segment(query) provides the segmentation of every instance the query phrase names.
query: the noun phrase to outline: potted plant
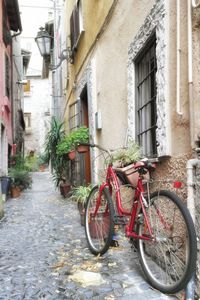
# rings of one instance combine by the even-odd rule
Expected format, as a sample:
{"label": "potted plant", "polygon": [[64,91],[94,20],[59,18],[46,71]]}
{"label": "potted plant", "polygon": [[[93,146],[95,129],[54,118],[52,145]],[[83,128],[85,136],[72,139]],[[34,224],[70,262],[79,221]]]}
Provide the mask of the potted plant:
{"label": "potted plant", "polygon": [[57,146],[57,152],[56,150],[57,155],[61,157],[62,156],[66,158],[68,155],[69,159],[74,159],[75,157],[75,147],[73,143],[72,134],[70,134],[68,135],[63,137],[60,141]]}
{"label": "potted plant", "polygon": [[86,200],[89,195],[90,192],[92,188],[92,185],[87,185],[89,186],[80,186],[73,189],[71,199],[75,200],[77,202],[77,206],[81,217],[81,225],[84,225],[85,206],[85,204]]}
{"label": "potted plant", "polygon": [[51,122],[51,126],[49,131],[48,131],[46,136],[45,139],[45,147],[44,154],[46,158],[48,164],[50,161],[51,163],[52,170],[53,169],[57,168],[57,156],[58,158],[57,151],[57,146],[61,140],[64,136],[64,127],[63,129],[64,124],[56,119],[57,118],[53,117]]}
{"label": "potted plant", "polygon": [[60,189],[60,191],[61,195],[65,198],[67,197],[71,189],[71,184],[67,182],[66,178],[64,176],[60,181],[59,185]]}
{"label": "potted plant", "polygon": [[45,169],[45,167],[47,163],[47,158],[45,154],[43,153],[42,153],[38,155],[37,160],[37,164],[39,168],[39,171],[43,172]]}
{"label": "potted plant", "polygon": [[116,151],[115,152],[113,155],[113,163],[114,163],[119,167],[124,167],[135,162],[136,162],[142,158],[142,154],[140,146],[135,142],[130,140],[127,146]]}
{"label": "potted plant", "polygon": [[88,148],[89,147],[83,144],[89,144],[89,128],[88,128],[84,126],[79,127],[79,128],[72,132],[72,138],[74,146],[80,154],[81,153],[87,152]]}
{"label": "potted plant", "polygon": [[30,151],[28,155],[25,158],[25,167],[28,171],[32,172],[36,172],[38,170],[37,157],[34,152],[35,151]]}
{"label": "potted plant", "polygon": [[77,149],[78,152],[86,152],[88,147],[85,149],[81,149],[81,145],[82,146],[85,144],[89,143],[89,128],[85,127],[86,126],[81,126],[75,130],[71,131],[68,135],[63,137],[59,142],[57,146],[57,155],[61,156],[67,154],[71,160],[75,158],[75,150]]}
{"label": "potted plant", "polygon": [[9,175],[11,179],[10,188],[12,198],[13,197],[19,197],[21,192],[21,191],[26,189],[31,188],[32,183],[32,179],[28,171],[24,169],[12,168],[10,168],[9,171]]}
{"label": "potted plant", "polygon": [[52,176],[56,187],[57,187],[61,186],[63,182],[63,178],[66,178],[68,174],[67,173],[69,168],[68,159],[65,158],[63,154],[63,150],[59,151],[58,150],[58,145],[65,139],[65,135],[63,127],[65,125],[61,122],[59,122],[56,118],[52,118],[51,125],[50,129],[47,134],[45,140],[45,145],[44,156],[47,163],[51,162]]}
{"label": "potted plant", "polygon": [[124,176],[125,176],[128,181],[132,186],[136,186],[139,174],[135,171],[135,162],[139,161],[142,157],[142,152],[140,147],[137,143],[133,141],[129,141],[127,147],[117,150],[113,155],[113,160],[112,160],[115,166],[116,171],[120,173]]}

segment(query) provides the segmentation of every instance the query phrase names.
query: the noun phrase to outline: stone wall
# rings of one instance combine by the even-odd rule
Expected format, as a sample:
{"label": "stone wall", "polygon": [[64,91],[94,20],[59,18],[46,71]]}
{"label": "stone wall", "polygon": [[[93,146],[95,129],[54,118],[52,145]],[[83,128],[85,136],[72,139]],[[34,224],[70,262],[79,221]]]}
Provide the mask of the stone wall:
{"label": "stone wall", "polygon": [[[192,153],[187,153],[187,154],[167,159],[158,165],[158,167],[152,177],[156,180],[163,180],[163,184],[160,187],[171,190],[177,193],[180,198],[185,202],[187,201],[187,178],[186,165],[188,160],[192,158]],[[197,258],[196,281],[196,294],[200,296],[200,237],[200,181],[200,168],[196,168],[194,171],[194,179],[195,183],[194,187],[196,192],[195,199],[195,206],[196,210],[195,211],[196,215],[195,220],[195,224],[197,236],[198,257]],[[182,189],[174,189],[171,180],[179,180],[183,182]],[[159,186],[156,183],[155,188]],[[167,179],[170,181],[166,184]]]}
{"label": "stone wall", "polygon": [[[173,191],[178,194],[178,195],[185,203],[187,200],[187,174],[186,169],[187,161],[192,158],[192,153],[186,153],[186,154],[174,157],[169,158],[165,158],[167,159],[161,161],[157,166],[156,170],[152,174],[152,176],[155,181],[155,189],[159,189],[158,188],[159,185],[160,189],[167,189]],[[183,186],[179,189],[174,189],[173,186],[173,182],[176,181],[181,181]],[[158,180],[159,184],[157,182]]]}

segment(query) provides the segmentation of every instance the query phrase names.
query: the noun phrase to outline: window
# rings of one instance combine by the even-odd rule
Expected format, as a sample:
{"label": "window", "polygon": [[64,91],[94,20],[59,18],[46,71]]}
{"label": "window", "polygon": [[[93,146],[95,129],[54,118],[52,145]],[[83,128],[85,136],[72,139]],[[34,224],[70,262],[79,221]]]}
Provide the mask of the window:
{"label": "window", "polygon": [[5,55],[5,94],[9,99],[10,93],[10,75],[9,64],[9,60],[7,55]]}
{"label": "window", "polygon": [[26,135],[31,134],[32,131],[31,126],[32,126],[31,123],[31,113],[24,113],[25,128],[25,133],[28,134]]}
{"label": "window", "polygon": [[71,48],[74,53],[77,49],[77,45],[81,34],[83,30],[83,25],[82,8],[82,1],[80,0],[78,0],[76,5],[73,10],[72,14],[70,18],[70,28],[71,44]]}
{"label": "window", "polygon": [[74,128],[75,129],[80,126],[80,103],[81,102],[78,101],[74,102],[74,103],[70,105],[69,110],[69,128],[71,132]]}
{"label": "window", "polygon": [[155,35],[146,46],[144,50],[135,61],[136,73],[136,133],[137,139],[140,145],[143,149],[144,154],[149,157],[149,155],[153,157],[157,155],[156,136],[156,125],[157,121],[156,104],[156,69],[157,71],[156,62],[156,40]]}

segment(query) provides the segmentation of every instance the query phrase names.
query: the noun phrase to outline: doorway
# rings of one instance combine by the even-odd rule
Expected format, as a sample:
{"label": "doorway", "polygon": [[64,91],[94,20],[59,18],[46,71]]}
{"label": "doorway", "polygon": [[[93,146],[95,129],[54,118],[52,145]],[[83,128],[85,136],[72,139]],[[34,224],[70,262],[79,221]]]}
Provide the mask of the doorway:
{"label": "doorway", "polygon": [[[81,184],[85,184],[87,185],[91,183],[91,168],[90,155],[90,151],[88,148],[88,150],[86,153],[80,154],[80,162]],[[88,99],[87,86],[85,86],[80,96],[81,120],[81,124],[79,125],[89,127],[89,122],[88,103]]]}

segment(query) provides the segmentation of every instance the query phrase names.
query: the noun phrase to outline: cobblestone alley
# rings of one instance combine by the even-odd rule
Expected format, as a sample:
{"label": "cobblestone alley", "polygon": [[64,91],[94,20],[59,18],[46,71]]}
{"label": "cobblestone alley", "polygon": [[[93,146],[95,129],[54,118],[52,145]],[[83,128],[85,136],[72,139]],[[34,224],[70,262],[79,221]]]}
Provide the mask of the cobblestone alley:
{"label": "cobblestone alley", "polygon": [[[13,199],[9,198],[5,204],[5,216],[0,223],[0,300],[27,300],[46,299],[50,300],[69,299],[89,299],[104,300],[120,299],[124,300],[133,299],[141,300],[152,299],[176,299],[178,298],[164,295],[150,287],[143,278],[140,269],[137,255],[127,242],[127,247],[112,248],[102,258],[91,256],[86,244],[84,230],[80,223],[80,217],[75,203],[67,199],[63,199],[55,189],[48,172],[33,173],[33,184],[32,189],[24,192],[20,198]],[[78,282],[82,279],[82,284]]]}

